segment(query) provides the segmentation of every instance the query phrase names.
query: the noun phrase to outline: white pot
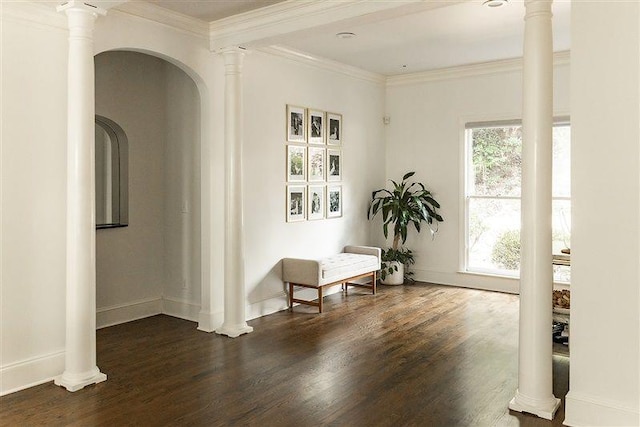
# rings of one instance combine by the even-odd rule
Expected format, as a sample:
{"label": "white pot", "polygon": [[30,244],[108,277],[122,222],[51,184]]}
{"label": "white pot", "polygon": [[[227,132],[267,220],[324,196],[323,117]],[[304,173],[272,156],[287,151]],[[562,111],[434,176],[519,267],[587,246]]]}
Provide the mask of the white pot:
{"label": "white pot", "polygon": [[393,267],[394,265],[397,267],[397,271],[394,271],[393,274],[386,273],[385,279],[381,279],[381,283],[385,285],[402,285],[404,282],[404,264],[397,262],[388,262],[387,265]]}

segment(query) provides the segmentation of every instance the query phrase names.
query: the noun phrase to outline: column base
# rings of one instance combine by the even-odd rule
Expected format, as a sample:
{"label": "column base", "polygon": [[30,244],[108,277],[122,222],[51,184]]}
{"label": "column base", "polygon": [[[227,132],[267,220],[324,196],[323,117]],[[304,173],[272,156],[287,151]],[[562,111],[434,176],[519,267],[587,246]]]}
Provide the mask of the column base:
{"label": "column base", "polygon": [[60,376],[59,376],[54,379],[54,384],[66,388],[68,391],[73,392],[77,391],[89,385],[96,384],[107,380],[107,376],[103,373],[102,374],[97,367],[95,369],[87,373],[79,374],[70,374],[66,371]]}
{"label": "column base", "polygon": [[231,338],[235,338],[243,334],[249,333],[253,331],[253,328],[244,323],[236,325],[228,325],[224,324],[219,328],[215,330],[215,333],[222,335],[225,335]]}
{"label": "column base", "polygon": [[548,420],[553,420],[555,414],[561,403],[560,399],[556,398],[552,395],[549,399],[540,400],[531,398],[523,395],[516,391],[516,395],[509,403],[509,409],[518,412],[525,413],[529,413]]}

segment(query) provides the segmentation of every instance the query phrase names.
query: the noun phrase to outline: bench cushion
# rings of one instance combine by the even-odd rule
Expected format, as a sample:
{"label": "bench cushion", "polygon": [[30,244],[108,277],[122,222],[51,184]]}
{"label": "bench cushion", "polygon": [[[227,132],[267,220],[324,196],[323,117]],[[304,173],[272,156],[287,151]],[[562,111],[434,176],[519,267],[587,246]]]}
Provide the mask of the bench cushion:
{"label": "bench cushion", "polygon": [[362,270],[369,271],[373,271],[378,269],[378,261],[377,257],[369,255],[364,255],[348,253],[342,253],[320,260],[321,279],[328,279],[339,280],[342,278],[348,278],[361,273],[354,273]]}

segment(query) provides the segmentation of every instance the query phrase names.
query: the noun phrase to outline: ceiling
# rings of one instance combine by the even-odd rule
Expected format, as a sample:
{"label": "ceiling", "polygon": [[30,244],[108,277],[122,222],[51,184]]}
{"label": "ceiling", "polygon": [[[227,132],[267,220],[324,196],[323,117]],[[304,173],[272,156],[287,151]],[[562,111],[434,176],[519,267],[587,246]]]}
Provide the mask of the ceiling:
{"label": "ceiling", "polygon": [[147,0],[151,3],[182,14],[205,21],[209,22],[257,9],[284,1],[282,0]]}
{"label": "ceiling", "polygon": [[[279,45],[319,57],[325,58],[387,76],[444,68],[455,66],[522,57],[525,6],[522,0],[512,0],[500,8],[490,8],[483,5],[481,0],[460,1],[442,0],[427,1],[430,6],[407,13],[390,12],[375,19],[351,19],[307,29],[290,34],[273,41]],[[212,21],[277,3],[282,0],[199,0],[151,0],[157,5],[206,21]],[[570,0],[556,0],[553,4],[554,51],[570,50]],[[342,39],[335,36],[339,32],[351,32],[356,34],[354,38]]]}

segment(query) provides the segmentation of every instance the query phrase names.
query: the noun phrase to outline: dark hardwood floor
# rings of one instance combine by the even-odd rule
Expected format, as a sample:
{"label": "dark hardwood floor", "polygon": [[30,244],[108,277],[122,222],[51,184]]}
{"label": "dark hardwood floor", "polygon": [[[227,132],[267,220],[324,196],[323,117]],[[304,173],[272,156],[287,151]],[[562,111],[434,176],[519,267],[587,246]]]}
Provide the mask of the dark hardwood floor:
{"label": "dark hardwood floor", "polygon": [[[49,383],[0,398],[0,426],[56,425],[103,426],[138,425],[160,426],[165,425],[212,426],[224,425],[309,426],[560,426],[564,417],[563,405],[553,422],[508,411],[507,406],[517,387],[518,296],[420,283],[396,287],[380,286],[377,296],[356,288],[346,297],[340,293],[325,298],[325,313],[317,315],[315,307],[295,307],[293,312],[281,312],[250,321],[255,332],[233,339],[197,331],[194,323],[166,316],[157,316],[97,331],[98,367],[108,375],[108,381],[71,393]],[[554,394],[564,399],[568,386],[568,358],[554,357]]]}

